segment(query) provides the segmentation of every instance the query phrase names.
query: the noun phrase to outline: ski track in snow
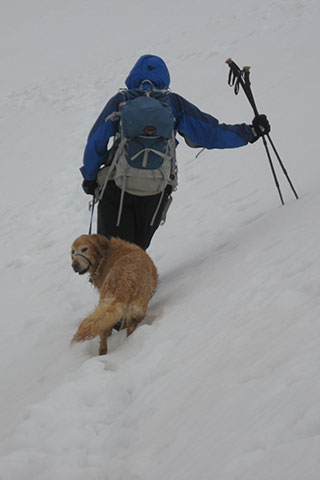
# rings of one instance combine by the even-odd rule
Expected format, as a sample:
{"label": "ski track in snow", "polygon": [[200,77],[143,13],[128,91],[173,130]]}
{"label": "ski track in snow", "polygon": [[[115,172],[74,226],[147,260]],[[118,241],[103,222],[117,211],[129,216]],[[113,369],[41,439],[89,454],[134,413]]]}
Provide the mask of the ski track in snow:
{"label": "ski track in snow", "polygon": [[[27,4],[3,1],[1,56],[4,62],[0,91],[2,219],[0,288],[2,293],[1,341],[0,480],[154,480],[166,478],[173,480],[271,480],[319,480],[320,421],[319,354],[320,266],[318,214],[320,170],[314,131],[319,107],[316,59],[320,8],[316,0],[269,0],[262,5],[253,0],[216,2],[206,0],[158,4],[144,0],[110,5],[100,0],[75,2],[33,0]],[[146,37],[149,52],[161,55],[169,64],[173,89],[225,122],[250,122],[253,115],[242,92],[236,98],[227,85],[226,57],[252,64],[252,85],[258,104],[271,120],[273,138],[301,198],[296,201],[276,163],[286,205],[281,207],[263,146],[259,143],[235,151],[205,152],[198,157],[181,142],[178,150],[179,184],[166,225],[157,232],[149,252],[159,269],[160,283],[144,322],[129,339],[122,331],[111,336],[108,356],[97,357],[97,339],[70,348],[69,342],[80,321],[97,303],[97,294],[83,277],[75,276],[70,267],[69,250],[74,238],[89,228],[88,198],[81,192],[79,168],[87,133],[106,100],[118,89],[136,58],[146,52]],[[118,35],[120,17],[124,35]]]}

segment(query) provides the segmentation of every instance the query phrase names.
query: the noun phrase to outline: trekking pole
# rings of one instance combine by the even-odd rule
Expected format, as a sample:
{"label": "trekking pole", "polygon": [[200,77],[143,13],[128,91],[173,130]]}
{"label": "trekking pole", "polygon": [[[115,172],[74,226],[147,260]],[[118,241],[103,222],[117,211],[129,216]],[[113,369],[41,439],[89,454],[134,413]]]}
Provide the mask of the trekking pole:
{"label": "trekking pole", "polygon": [[[243,89],[254,112],[255,116],[259,115],[259,113],[252,92],[250,78],[250,67],[245,67],[241,70],[238,65],[229,58],[226,61],[230,68],[228,80],[228,84],[233,87],[236,95],[239,93],[240,84]],[[284,205],[284,201],[272,160],[265,136],[267,137],[286,178],[297,200],[299,198],[297,193],[285,168],[283,163],[269,134],[262,135],[263,144],[265,148],[273,176],[280,198],[282,205]]]}
{"label": "trekking pole", "polygon": [[[296,199],[298,199],[299,198],[297,193],[292,183],[287,171],[275,146],[273,142],[269,133],[266,135],[273,150],[274,154],[275,154],[284,174],[285,175],[290,186],[294,194]],[[250,67],[245,67],[243,68],[244,74],[244,82],[247,87],[248,92],[249,96],[248,98],[251,97],[251,100],[255,115],[257,115],[258,111],[254,100],[251,88],[251,84],[249,76],[250,76]],[[267,145],[264,136],[263,137],[264,143],[267,150]]]}
{"label": "trekking pole", "polygon": [[89,230],[88,234],[91,235],[92,229],[93,219],[95,203],[95,195],[93,195],[92,199],[89,203],[89,211],[91,212],[90,219]]}

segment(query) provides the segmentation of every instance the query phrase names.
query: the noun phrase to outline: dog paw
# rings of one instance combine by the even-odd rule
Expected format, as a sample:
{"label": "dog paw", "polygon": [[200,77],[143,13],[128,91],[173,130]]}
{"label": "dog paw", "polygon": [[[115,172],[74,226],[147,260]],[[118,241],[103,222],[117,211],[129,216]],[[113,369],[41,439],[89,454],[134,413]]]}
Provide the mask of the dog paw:
{"label": "dog paw", "polygon": [[107,348],[105,347],[101,348],[99,348],[99,356],[104,355],[108,354],[107,353]]}

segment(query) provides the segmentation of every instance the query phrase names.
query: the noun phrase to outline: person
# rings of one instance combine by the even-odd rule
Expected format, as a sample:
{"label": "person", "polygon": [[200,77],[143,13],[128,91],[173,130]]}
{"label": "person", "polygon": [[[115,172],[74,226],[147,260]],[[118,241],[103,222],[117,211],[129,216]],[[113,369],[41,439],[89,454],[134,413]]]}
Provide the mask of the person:
{"label": "person", "polygon": [[[111,178],[107,184],[102,197],[98,205],[97,226],[97,232],[107,237],[117,237],[139,245],[144,251],[148,248],[154,234],[158,228],[171,199],[172,186],[168,185],[163,194],[148,195],[140,196],[125,191],[123,195],[120,189]],[[237,148],[254,142],[262,135],[270,132],[270,126],[269,121],[265,115],[259,115],[254,118],[251,125],[244,123],[231,125],[219,122],[216,118],[209,114],[204,112],[184,98],[176,93],[169,91],[168,97],[174,120],[174,133],[181,135],[189,147],[201,147],[207,149],[214,149]],[[97,176],[102,166],[110,164],[110,152],[114,151],[114,146],[108,149],[109,140],[116,135],[119,130],[119,118],[112,117],[113,113],[118,111],[124,99],[123,93],[120,91],[109,100],[90,131],[84,153],[83,164],[80,170],[83,176],[82,187],[86,194],[94,195],[97,187]],[[138,59],[125,81],[126,86],[129,91],[141,88],[150,88],[160,90],[168,90],[170,82],[170,75],[166,64],[160,57],[152,55],[144,55]],[[121,202],[121,222],[117,221]]]}

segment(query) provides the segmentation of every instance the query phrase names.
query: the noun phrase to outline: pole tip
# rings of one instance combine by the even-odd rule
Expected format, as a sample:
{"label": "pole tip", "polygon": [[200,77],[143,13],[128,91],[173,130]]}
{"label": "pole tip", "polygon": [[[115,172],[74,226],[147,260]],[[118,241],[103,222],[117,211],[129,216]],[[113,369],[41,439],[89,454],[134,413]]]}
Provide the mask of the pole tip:
{"label": "pole tip", "polygon": [[251,67],[249,66],[244,66],[243,69],[244,72],[249,72]]}
{"label": "pole tip", "polygon": [[230,58],[229,58],[224,62],[227,63],[229,65],[233,64],[232,63],[232,59]]}

